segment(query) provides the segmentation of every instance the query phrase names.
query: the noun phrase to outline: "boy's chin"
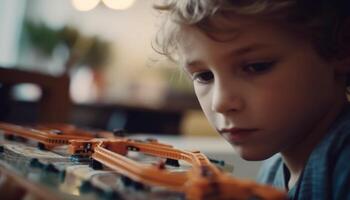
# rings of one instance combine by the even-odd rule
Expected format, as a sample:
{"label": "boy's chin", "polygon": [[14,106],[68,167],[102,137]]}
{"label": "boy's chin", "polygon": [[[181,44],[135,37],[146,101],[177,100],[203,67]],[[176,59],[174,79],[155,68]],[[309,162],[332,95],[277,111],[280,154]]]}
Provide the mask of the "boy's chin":
{"label": "boy's chin", "polygon": [[243,159],[247,161],[261,161],[269,158],[275,154],[267,153],[263,152],[256,149],[251,149],[236,147],[234,147],[235,150],[237,154],[238,155]]}

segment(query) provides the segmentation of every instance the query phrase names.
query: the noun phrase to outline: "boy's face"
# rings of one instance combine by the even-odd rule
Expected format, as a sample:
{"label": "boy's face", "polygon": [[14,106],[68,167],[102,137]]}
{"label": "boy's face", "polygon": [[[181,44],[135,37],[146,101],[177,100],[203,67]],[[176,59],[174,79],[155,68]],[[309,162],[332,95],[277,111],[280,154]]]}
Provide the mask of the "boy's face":
{"label": "boy's face", "polygon": [[[191,27],[183,28],[182,37],[179,42],[179,52],[185,69],[192,78],[196,95],[206,116],[214,128],[232,145],[242,158],[249,160],[260,160],[269,157],[275,153],[292,150],[305,141],[310,140],[311,133],[317,131],[319,126],[330,114],[335,108],[335,102],[339,97],[340,86],[336,83],[333,67],[318,56],[310,43],[297,37],[279,26],[266,21],[251,19],[244,19],[235,17],[229,23],[236,32],[213,35],[218,39],[231,37],[231,40],[225,42],[215,41],[196,28]],[[222,22],[218,22],[217,27]]]}

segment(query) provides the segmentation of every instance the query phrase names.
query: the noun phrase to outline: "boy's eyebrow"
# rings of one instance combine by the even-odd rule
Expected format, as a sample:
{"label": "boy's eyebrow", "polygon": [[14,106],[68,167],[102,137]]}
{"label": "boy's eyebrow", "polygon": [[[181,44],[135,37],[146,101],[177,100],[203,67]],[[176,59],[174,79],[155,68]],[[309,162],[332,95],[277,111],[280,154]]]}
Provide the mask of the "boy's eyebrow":
{"label": "boy's eyebrow", "polygon": [[[242,47],[233,49],[233,50],[228,52],[228,54],[224,57],[240,56],[256,51],[260,49],[267,48],[271,47],[272,46],[267,44],[261,43],[253,43]],[[189,71],[193,70],[198,67],[204,66],[206,64],[199,60],[192,60],[194,61],[185,62],[183,66],[187,71]]]}
{"label": "boy's eyebrow", "polygon": [[185,70],[185,71],[189,72],[194,71],[197,69],[195,68],[200,68],[200,67],[205,65],[202,61],[198,60],[194,60],[194,61],[185,62],[183,65],[183,67]]}
{"label": "boy's eyebrow", "polygon": [[195,61],[185,62],[185,65],[183,66],[188,67],[199,67],[204,64],[203,62],[198,60],[193,60]]}
{"label": "boy's eyebrow", "polygon": [[236,56],[238,55],[242,55],[250,53],[257,50],[270,47],[270,45],[262,43],[254,43],[252,44],[251,44],[238,48],[232,50],[229,54],[229,56],[236,55]]}

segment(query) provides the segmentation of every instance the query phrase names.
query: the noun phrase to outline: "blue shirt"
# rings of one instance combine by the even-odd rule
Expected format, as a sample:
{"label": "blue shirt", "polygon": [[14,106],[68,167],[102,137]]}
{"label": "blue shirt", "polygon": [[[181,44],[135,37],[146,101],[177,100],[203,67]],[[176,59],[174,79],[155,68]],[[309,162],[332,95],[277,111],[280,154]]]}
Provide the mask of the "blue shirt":
{"label": "blue shirt", "polygon": [[[288,191],[288,195],[289,199],[298,200],[350,200],[350,108],[348,105],[338,117],[329,129],[327,134],[311,153],[302,173],[299,178],[298,182]],[[279,153],[265,161],[264,160],[258,179],[259,182],[272,185],[278,188],[285,189],[289,178],[289,173]]]}

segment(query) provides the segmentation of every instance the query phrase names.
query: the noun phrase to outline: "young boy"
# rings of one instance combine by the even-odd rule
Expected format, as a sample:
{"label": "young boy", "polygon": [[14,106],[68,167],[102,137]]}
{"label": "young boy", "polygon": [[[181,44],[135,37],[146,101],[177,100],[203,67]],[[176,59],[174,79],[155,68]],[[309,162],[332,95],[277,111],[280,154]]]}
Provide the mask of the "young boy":
{"label": "young boy", "polygon": [[258,180],[286,190],[291,199],[319,200],[324,199],[350,199],[350,154],[350,110],[346,97],[346,89],[349,83],[350,59],[350,7],[348,1],[325,0],[321,1],[301,0],[168,0],[154,7],[166,14],[163,26],[156,40],[161,45],[163,53],[180,64],[193,81],[194,89],[204,113],[212,125],[233,147],[242,158],[248,160],[263,160],[269,158],[264,165]]}

